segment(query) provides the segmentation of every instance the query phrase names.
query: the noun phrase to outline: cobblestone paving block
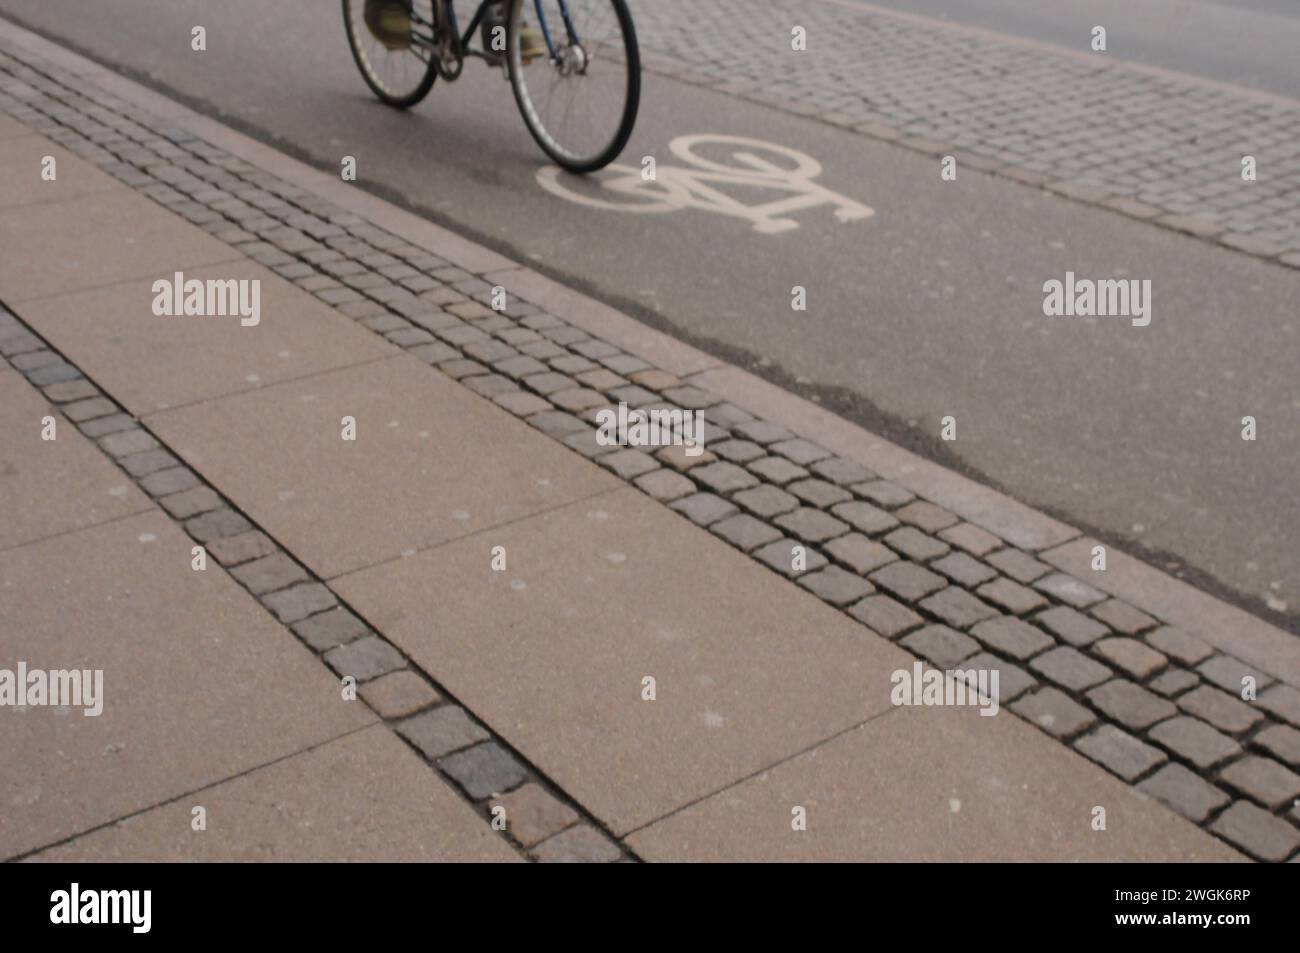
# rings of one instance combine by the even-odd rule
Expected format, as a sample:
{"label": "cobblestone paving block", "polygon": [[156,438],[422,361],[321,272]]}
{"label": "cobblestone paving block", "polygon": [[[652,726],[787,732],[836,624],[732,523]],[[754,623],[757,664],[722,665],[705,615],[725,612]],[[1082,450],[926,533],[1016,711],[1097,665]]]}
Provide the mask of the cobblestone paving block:
{"label": "cobblestone paving block", "polygon": [[[985,652],[964,660],[961,666],[962,671],[986,671],[998,673],[998,699],[1000,704],[1004,706],[1040,684],[1027,672],[1018,666]],[[969,685],[972,680],[966,679]]]}
{"label": "cobblestone paving block", "polygon": [[894,514],[900,521],[915,526],[924,532],[932,535],[959,522],[958,517],[946,510],[926,501],[916,500],[896,510]]}
{"label": "cobblestone paving block", "polygon": [[138,478],[151,474],[160,470],[176,466],[179,462],[174,456],[166,451],[159,449],[130,455],[118,459],[118,463],[131,475]]}
{"label": "cobblestone paving block", "polygon": [[649,369],[636,372],[631,375],[632,382],[637,385],[653,391],[663,391],[678,386],[682,383],[676,376],[664,371],[656,369]]}
{"label": "cobblestone paving block", "polygon": [[802,541],[785,538],[762,547],[750,554],[755,558],[771,568],[787,576],[794,577],[800,575],[801,571],[793,568],[796,549],[802,550],[805,568],[801,572],[813,572],[827,566],[827,559]]}
{"label": "cobblestone paving block", "polygon": [[555,411],[544,411],[525,418],[529,424],[547,435],[558,439],[588,429],[587,424],[570,414],[557,410]]}
{"label": "cobblestone paving block", "polygon": [[221,508],[187,520],[184,524],[185,531],[201,543],[205,545],[216,539],[237,536],[254,528],[246,518],[229,508]]}
{"label": "cobblestone paving block", "polygon": [[[897,519],[887,512],[869,503],[856,501],[839,503],[831,508],[832,514],[848,523],[855,529],[862,533],[874,535],[888,531],[899,526]],[[935,548],[931,544],[926,550]],[[946,548],[945,544],[937,544]]]}
{"label": "cobblestone paving block", "polygon": [[761,420],[755,420],[735,426],[734,431],[738,436],[756,443],[766,445],[793,439],[793,435],[785,428],[772,422]]}
{"label": "cobblestone paving block", "polygon": [[217,509],[223,505],[219,496],[207,486],[196,486],[189,489],[163,497],[158,502],[171,516],[179,520],[184,520]]}
{"label": "cobblestone paving block", "polygon": [[575,413],[594,408],[600,408],[606,406],[606,399],[599,391],[583,388],[577,388],[555,392],[549,395],[549,400],[560,409]]}
{"label": "cobblestone paving block", "polygon": [[765,457],[747,464],[748,469],[766,482],[779,486],[783,486],[794,480],[800,479],[808,476],[809,471],[782,457]]}
{"label": "cobblestone paving block", "polygon": [[609,863],[621,860],[622,855],[618,847],[602,833],[587,824],[579,824],[547,839],[533,849],[533,855],[539,863]]}
{"label": "cobblestone paving block", "polygon": [[864,467],[850,460],[836,457],[822,460],[815,463],[811,466],[811,470],[820,477],[839,486],[848,486],[873,479],[876,476]]}
{"label": "cobblestone paving block", "polygon": [[1199,678],[1193,673],[1181,668],[1175,668],[1167,671],[1151,680],[1148,687],[1162,695],[1170,698],[1177,696],[1200,683]]}
{"label": "cobblestone paving block", "polygon": [[731,499],[746,509],[762,518],[770,518],[793,511],[799,507],[799,499],[774,486],[764,484],[753,488],[736,493]]}
{"label": "cobblestone paving block", "polygon": [[996,572],[964,552],[953,552],[931,563],[930,568],[940,572],[960,585],[972,588],[995,577]]}
{"label": "cobblestone paving block", "polygon": [[1130,782],[1168,760],[1164,752],[1137,739],[1112,725],[1104,724],[1091,733],[1076,740],[1073,746],[1086,756],[1099,763],[1124,780]]}
{"label": "cobblestone paving block", "polygon": [[941,619],[949,625],[958,629],[967,629],[979,622],[992,618],[998,614],[996,610],[959,587],[951,586],[924,599],[920,604],[922,608]]}
{"label": "cobblestone paving block", "polygon": [[480,396],[493,400],[498,397],[508,393],[520,392],[517,384],[505,377],[495,374],[490,374],[470,378],[463,381],[464,386]]}
{"label": "cobblestone paving block", "polygon": [[[688,385],[675,388],[666,389],[661,392],[664,399],[681,408],[691,410],[699,410],[713,406],[721,402],[720,398],[706,391]],[[634,368],[626,373],[650,368],[644,362],[638,361],[642,366]],[[602,361],[605,365],[610,366],[609,361]],[[615,367],[621,373],[625,372]]]}
{"label": "cobblestone paving block", "polygon": [[717,458],[712,452],[698,448],[694,448],[697,452],[693,455],[687,452],[689,448],[683,445],[676,445],[661,448],[655,453],[655,457],[663,464],[681,472],[687,472],[716,462]]}
{"label": "cobblestone paving block", "polygon": [[314,615],[293,625],[293,631],[317,652],[325,652],[338,646],[345,645],[368,634],[369,630],[365,623],[342,606]]}
{"label": "cobblestone paving block", "polygon": [[901,638],[901,644],[909,650],[943,669],[952,669],[965,659],[979,653],[980,645],[968,636],[942,625],[928,625],[923,628]]}
{"label": "cobblestone paving block", "polygon": [[1061,639],[1074,646],[1086,646],[1111,633],[1104,626],[1092,619],[1068,607],[1054,607],[1036,615],[1033,620]]}
{"label": "cobblestone paving block", "polygon": [[198,477],[186,467],[171,467],[148,475],[140,480],[141,487],[152,496],[157,497],[166,496],[188,490],[199,485]]}
{"label": "cobblestone paving block", "polygon": [[691,472],[692,477],[716,493],[726,494],[756,486],[759,481],[748,471],[732,463],[722,461],[705,466],[693,468]]}
{"label": "cobblestone paving block", "polygon": [[842,607],[858,600],[875,591],[874,587],[859,576],[846,572],[833,564],[820,571],[813,573],[805,573],[798,577],[798,583],[826,601],[837,607]]}
{"label": "cobblestone paving block", "polygon": [[508,831],[524,848],[528,849],[579,821],[579,815],[573,809],[556,798],[535,782],[530,782],[509,793],[492,799],[490,806],[493,812],[499,807],[503,810]]}
{"label": "cobblestone paving block", "polygon": [[902,599],[913,603],[918,602],[926,596],[945,587],[947,583],[942,577],[910,561],[899,561],[888,565],[872,574],[870,578],[873,583]]}
{"label": "cobblestone paving block", "polygon": [[847,533],[850,527],[845,523],[819,510],[807,506],[775,518],[774,523],[796,538],[811,542],[819,543]]}
{"label": "cobblestone paving block", "polygon": [[275,544],[259,531],[252,530],[232,537],[212,540],[206,547],[208,552],[223,566],[228,568],[255,559],[269,555],[277,551]]}
{"label": "cobblestone paving block", "polygon": [[382,718],[389,719],[404,718],[441,701],[441,697],[423,678],[409,669],[401,669],[381,676],[361,686],[359,692],[364,701],[372,707]]}
{"label": "cobblestone paving block", "polygon": [[971,523],[961,523],[945,529],[938,534],[939,538],[953,546],[973,556],[980,557],[999,548],[1003,543],[998,537]]}
{"label": "cobblestone paving block", "polygon": [[1117,599],[1112,599],[1094,606],[1089,610],[1093,616],[1114,630],[1125,635],[1136,635],[1157,625],[1156,619]]}
{"label": "cobblestone paving block", "polygon": [[1216,656],[1200,664],[1196,669],[1204,679],[1241,698],[1246,679],[1253,679],[1255,688],[1261,690],[1272,684],[1273,680],[1254,667],[1228,656]]}
{"label": "cobblestone paving block", "polygon": [[597,457],[597,462],[611,471],[624,480],[630,481],[637,477],[657,469],[661,466],[652,456],[639,450],[629,448],[625,448]]}
{"label": "cobblestone paving block", "polygon": [[1073,607],[1082,609],[1106,599],[1105,594],[1068,574],[1055,572],[1034,582],[1035,588]]}
{"label": "cobblestone paving block", "polygon": [[263,604],[273,612],[282,623],[290,624],[303,620],[309,616],[333,607],[337,601],[332,592],[322,585],[315,583],[303,583],[262,597]]}
{"label": "cobblestone paving block", "polygon": [[884,542],[903,555],[917,561],[927,561],[946,554],[949,550],[948,545],[910,526],[906,526],[895,530],[884,537]]}
{"label": "cobblestone paving block", "polygon": [[769,446],[770,450],[801,466],[806,466],[832,456],[830,452],[811,442],[798,437],[774,443]]}
{"label": "cobblestone paving block", "polygon": [[1037,593],[1021,584],[1005,577],[1001,577],[978,587],[977,594],[1014,615],[1024,615],[1046,604],[1045,600]]}
{"label": "cobblestone paving block", "polygon": [[1258,733],[1251,740],[1252,745],[1270,754],[1293,768],[1300,768],[1300,732],[1287,725],[1271,725]]}
{"label": "cobblestone paving block", "polygon": [[1101,639],[1092,644],[1092,650],[1104,661],[1132,676],[1139,681],[1144,681],[1167,664],[1168,660],[1165,656],[1135,639],[1114,637]]}
{"label": "cobblestone paving block", "polygon": [[1025,660],[1054,645],[1053,641],[1039,629],[1019,619],[1008,615],[981,622],[972,629],[972,634],[980,641],[994,650],[1021,661]]}
{"label": "cobblestone paving block", "polygon": [[857,533],[849,533],[824,544],[824,549],[835,559],[861,575],[866,575],[874,570],[897,560],[898,556],[892,550]]}
{"label": "cobblestone paving block", "polygon": [[671,508],[685,516],[700,526],[708,526],[737,512],[735,505],[711,493],[701,492],[678,500],[671,504]]}
{"label": "cobblestone paving block", "polygon": [[738,514],[711,524],[710,531],[746,552],[782,538],[782,534],[771,526],[746,514]]}
{"label": "cobblestone paving block", "polygon": [[851,488],[857,495],[878,505],[885,508],[896,508],[906,504],[916,498],[914,494],[895,483],[885,480],[875,480],[853,485]]}
{"label": "cobblestone paving block", "polygon": [[1262,805],[1273,812],[1300,798],[1300,776],[1270,758],[1248,755],[1222,769],[1220,780],[1230,788]]}
{"label": "cobblestone paving block", "polygon": [[1150,730],[1149,737],[1203,771],[1241,752],[1241,745],[1204,722],[1188,716],[1177,716],[1159,724]]}
{"label": "cobblestone paving block", "polygon": [[1024,584],[1028,584],[1049,572],[1052,567],[1015,548],[1007,548],[988,555],[985,560],[1010,578]]}
{"label": "cobblestone paving block", "polygon": [[1237,801],[1221,814],[1210,826],[1210,830],[1255,857],[1268,862],[1279,862],[1287,859],[1300,845],[1300,830],[1249,802]]}
{"label": "cobblestone paving block", "polygon": [[1110,669],[1068,646],[1060,646],[1038,656],[1029,663],[1031,669],[1051,681],[1074,691],[1083,691],[1107,680],[1113,675]]}
{"label": "cobblestone paving block", "polygon": [[1259,694],[1257,703],[1276,717],[1285,721],[1296,727],[1300,727],[1300,691],[1286,684],[1278,684]]}
{"label": "cobblestone paving block", "polygon": [[71,421],[78,423],[117,413],[119,409],[113,402],[105,398],[97,397],[65,405],[62,409],[63,414]]}
{"label": "cobblestone paving block", "polygon": [[786,486],[786,490],[811,506],[824,509],[851,499],[853,495],[848,491],[827,481],[816,479],[806,479],[793,482]]}
{"label": "cobblestone paving block", "polygon": [[1088,701],[1111,719],[1134,731],[1141,731],[1158,722],[1177,714],[1177,706],[1134,683],[1123,679],[1115,679],[1087,692]]}
{"label": "cobblestone paving block", "polygon": [[136,421],[128,415],[123,413],[92,419],[79,425],[79,431],[88,438],[95,439],[111,434],[120,434],[127,431],[136,432]]}
{"label": "cobblestone paving block", "polygon": [[431,760],[488,739],[490,735],[482,727],[470,720],[464,710],[456,706],[443,706],[414,716],[399,723],[395,728],[399,733]]}
{"label": "cobblestone paving block", "polygon": [[1263,719],[1263,715],[1254,707],[1240,700],[1239,696],[1232,695],[1208,685],[1203,685],[1177,698],[1177,705],[1188,713],[1209,723],[1221,731],[1236,735],[1250,730]]}
{"label": "cobblestone paving block", "polygon": [[695,484],[688,478],[667,468],[661,468],[636,478],[633,482],[638,488],[660,502],[672,502],[696,491]]}
{"label": "cobblestone paving block", "polygon": [[894,638],[903,633],[923,624],[925,620],[919,615],[895,600],[883,595],[871,595],[848,609],[849,614],[876,633],[887,638]]}
{"label": "cobblestone paving block", "polygon": [[757,444],[746,440],[729,439],[718,442],[709,443],[710,450],[723,460],[733,463],[741,464],[749,462],[765,456],[763,448]]}
{"label": "cobblestone paving block", "polygon": [[439,762],[439,768],[449,776],[475,801],[503,794],[518,786],[527,779],[527,771],[506,748],[493,740],[443,758]]}
{"label": "cobblestone paving block", "polygon": [[1096,723],[1096,718],[1089,710],[1078,704],[1058,689],[1048,686],[1020,699],[1011,706],[1012,710],[1056,737],[1067,738],[1087,729]]}
{"label": "cobblestone paving block", "polygon": [[378,636],[368,636],[334,648],[323,654],[324,661],[340,676],[353,676],[360,683],[405,667],[405,662],[399,652],[390,644]]}
{"label": "cobblestone paving block", "polygon": [[1202,823],[1210,814],[1226,805],[1231,800],[1223,791],[1204,780],[1181,764],[1170,763],[1139,784],[1138,788],[1195,823]]}
{"label": "cobblestone paving block", "polygon": [[117,458],[153,450],[161,448],[158,442],[152,435],[141,429],[135,429],[127,431],[115,433],[103,437],[98,441],[101,448],[112,457]]}
{"label": "cobblestone paving block", "polygon": [[[47,385],[41,392],[50,400],[56,403],[64,403],[99,396],[99,392],[90,382],[82,379]],[[0,344],[0,353],[5,349]]]}
{"label": "cobblestone paving block", "polygon": [[494,403],[513,414],[520,417],[525,417],[551,409],[551,405],[544,399],[535,395],[522,391],[515,390],[499,394],[493,398]]}
{"label": "cobblestone paving block", "polygon": [[1147,634],[1144,638],[1152,646],[1164,654],[1188,666],[1194,666],[1212,655],[1214,651],[1207,643],[1177,628],[1165,626]]}
{"label": "cobblestone paving block", "polygon": [[284,588],[308,579],[306,572],[286,555],[278,552],[229,570],[231,574],[254,595],[258,596]]}

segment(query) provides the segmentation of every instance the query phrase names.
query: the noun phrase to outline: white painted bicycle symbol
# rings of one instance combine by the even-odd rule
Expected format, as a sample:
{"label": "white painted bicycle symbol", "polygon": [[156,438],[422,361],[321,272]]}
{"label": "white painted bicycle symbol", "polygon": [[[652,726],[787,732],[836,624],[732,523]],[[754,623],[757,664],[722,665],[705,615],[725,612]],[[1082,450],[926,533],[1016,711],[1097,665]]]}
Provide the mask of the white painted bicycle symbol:
{"label": "white painted bicycle symbol", "polygon": [[[652,179],[635,167],[611,163],[601,176],[581,179],[565,175],[558,166],[545,166],[536,173],[539,184],[550,193],[589,207],[622,212],[664,213],[694,208],[748,220],[756,232],[774,234],[798,228],[800,223],[787,214],[828,204],[834,207],[835,218],[844,223],[874,216],[874,210],[812,181],[823,172],[821,164],[806,154],[768,142],[738,136],[692,135],[674,138],[669,150],[692,167],[658,164]],[[788,193],[785,198],[748,205],[722,190],[726,188],[747,187]],[[598,182],[602,190],[621,196],[618,202],[576,190],[567,183]],[[730,155],[733,165],[700,155],[699,148],[734,147]],[[775,161],[763,156],[763,152],[780,157]]]}

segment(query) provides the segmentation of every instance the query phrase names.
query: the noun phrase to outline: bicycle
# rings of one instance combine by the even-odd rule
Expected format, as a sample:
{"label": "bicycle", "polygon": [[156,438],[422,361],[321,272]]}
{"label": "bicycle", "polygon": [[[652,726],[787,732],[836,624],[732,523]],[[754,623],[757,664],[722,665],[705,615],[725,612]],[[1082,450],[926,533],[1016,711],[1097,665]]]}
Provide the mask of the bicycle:
{"label": "bicycle", "polygon": [[[449,82],[460,77],[467,57],[481,58],[491,66],[505,68],[523,121],[542,150],[562,168],[577,173],[593,172],[611,163],[626,145],[635,122],[640,98],[640,60],[634,26],[625,0],[482,0],[464,32],[459,31],[453,0],[342,0],[345,27],[353,56],[368,86],[385,105],[407,109],[427,96],[438,76]],[[479,31],[481,48],[470,47]]]}

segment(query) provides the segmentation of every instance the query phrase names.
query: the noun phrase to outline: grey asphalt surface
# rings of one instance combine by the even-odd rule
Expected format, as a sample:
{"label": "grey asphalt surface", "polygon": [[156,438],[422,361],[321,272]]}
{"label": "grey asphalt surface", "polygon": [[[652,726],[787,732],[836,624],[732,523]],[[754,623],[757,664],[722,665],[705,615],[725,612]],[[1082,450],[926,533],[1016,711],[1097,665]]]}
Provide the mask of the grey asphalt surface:
{"label": "grey asphalt surface", "polygon": [[1291,96],[1300,96],[1300,4],[1293,0],[873,0],[867,5],[928,16],[1075,49],[1087,49],[1093,26],[1100,25],[1107,29],[1108,52],[1116,57]]}
{"label": "grey asphalt surface", "polygon": [[[0,0],[0,11],[323,168],[338,169],[342,155],[357,156],[360,183],[638,315],[645,321],[820,401],[848,418],[1111,540],[1300,632],[1300,392],[1300,273],[971,170],[944,184],[934,160],[832,127],[664,78],[647,75],[639,124],[622,162],[654,154],[661,167],[680,164],[667,150],[673,138],[690,134],[744,135],[804,151],[825,166],[818,182],[876,210],[867,221],[840,223],[826,206],[794,213],[799,229],[765,236],[741,220],[694,209],[655,215],[596,210],[549,195],[535,181],[544,158],[524,129],[506,81],[475,61],[456,84],[437,83],[428,101],[404,114],[372,100],[349,56],[337,3],[321,0],[167,1]],[[1148,328],[1132,328],[1125,319],[1049,319],[1042,316],[1042,283],[1069,270],[1082,276],[1150,278],[1155,314]],[[1240,440],[1241,418],[1250,413],[1261,422],[1258,442]],[[208,52],[189,50],[190,27],[207,26]],[[957,441],[937,440],[942,416],[957,417]],[[793,285],[808,288],[808,312],[790,310]],[[1285,617],[1264,607],[1263,595],[1286,607]]]}

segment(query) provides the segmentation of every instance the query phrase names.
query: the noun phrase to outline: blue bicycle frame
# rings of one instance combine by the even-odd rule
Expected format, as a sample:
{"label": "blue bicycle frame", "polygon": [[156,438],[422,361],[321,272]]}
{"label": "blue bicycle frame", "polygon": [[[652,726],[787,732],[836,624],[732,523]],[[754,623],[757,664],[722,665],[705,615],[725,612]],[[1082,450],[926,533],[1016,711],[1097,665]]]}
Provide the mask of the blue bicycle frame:
{"label": "blue bicycle frame", "polygon": [[[482,55],[470,49],[470,42],[489,8],[497,0],[482,0],[468,26],[460,37],[460,47],[462,51],[471,55]],[[542,8],[542,0],[533,0],[541,31],[551,59],[558,55],[547,20]],[[572,22],[566,0],[557,0],[570,44],[576,45],[580,42]],[[458,32],[454,0],[445,0],[445,9],[448,23],[454,34]]]}

